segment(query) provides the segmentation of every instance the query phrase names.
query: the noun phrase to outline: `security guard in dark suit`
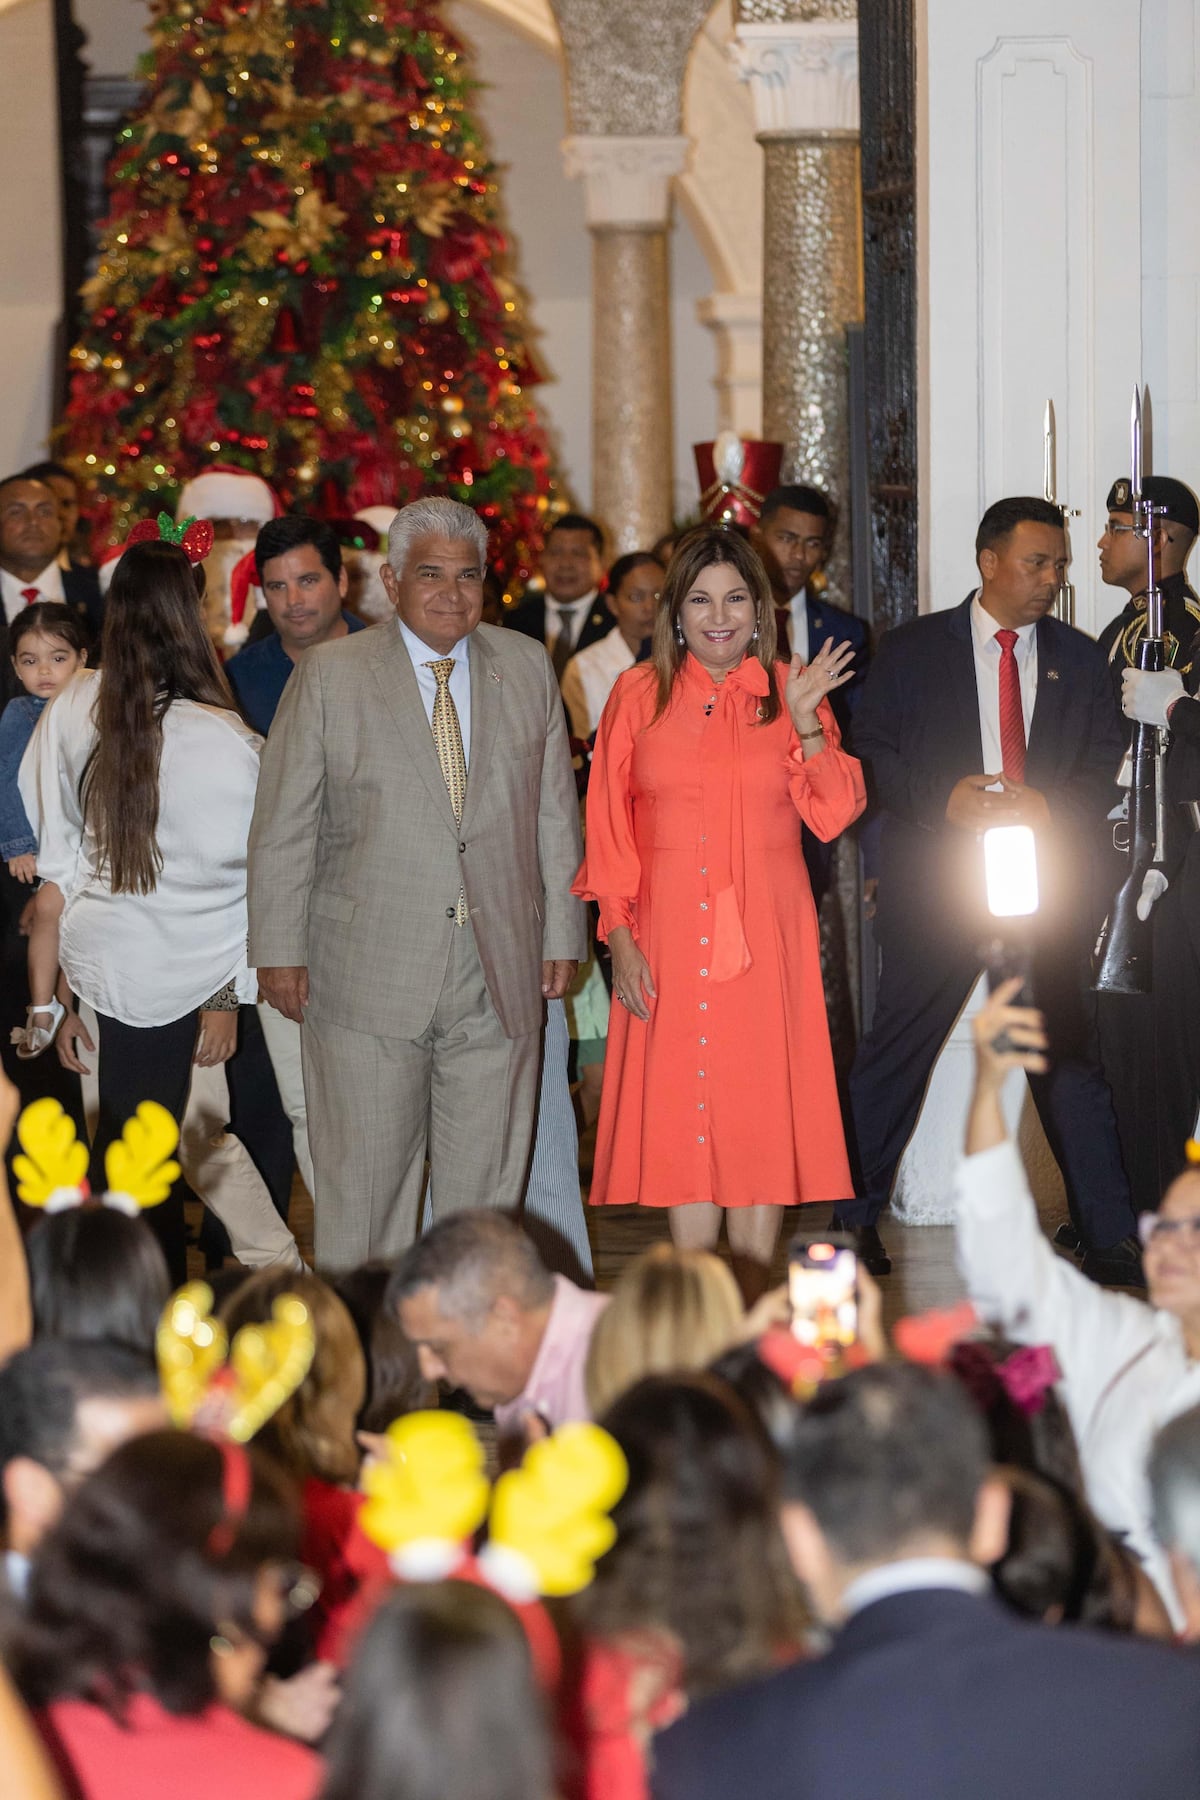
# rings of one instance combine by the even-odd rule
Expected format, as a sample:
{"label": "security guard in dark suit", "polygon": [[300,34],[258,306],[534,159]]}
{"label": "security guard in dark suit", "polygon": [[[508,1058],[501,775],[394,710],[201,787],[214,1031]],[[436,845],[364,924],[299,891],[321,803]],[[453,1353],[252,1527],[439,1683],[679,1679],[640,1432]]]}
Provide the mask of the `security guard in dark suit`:
{"label": "security guard in dark suit", "polygon": [[532,587],[504,617],[503,623],[543,642],[560,679],[570,657],[609,633],[615,621],[599,591],[603,576],[603,535],[597,523],[581,514],[567,513],[557,519],[547,537],[541,563],[542,587]]}

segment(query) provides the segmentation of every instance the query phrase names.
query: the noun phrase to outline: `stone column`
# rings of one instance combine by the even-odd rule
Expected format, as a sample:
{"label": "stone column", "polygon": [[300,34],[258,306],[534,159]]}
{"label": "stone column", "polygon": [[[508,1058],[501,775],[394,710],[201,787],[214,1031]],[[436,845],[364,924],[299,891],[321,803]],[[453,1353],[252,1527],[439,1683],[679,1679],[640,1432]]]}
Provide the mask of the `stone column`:
{"label": "stone column", "polygon": [[[763,361],[763,437],[785,442],[784,479],[808,481],[830,491],[844,508],[849,486],[845,326],[862,318],[862,263],[859,176],[858,48],[855,0],[739,0],[733,56],[754,97],[758,138],[765,153]],[[846,530],[842,527],[830,568],[832,586],[846,596]]]}
{"label": "stone column", "polygon": [[672,401],[667,229],[670,213],[671,181],[685,166],[689,143],[686,137],[573,136],[563,144],[567,173],[585,181],[587,222],[593,238],[593,510],[607,530],[614,553],[649,547],[671,525],[673,489]]}
{"label": "stone column", "polygon": [[698,302],[698,317],[714,334],[717,344],[718,370],[715,383],[718,396],[718,430],[733,429],[741,438],[758,439],[765,435],[762,429],[762,299],[758,293],[716,293]]}

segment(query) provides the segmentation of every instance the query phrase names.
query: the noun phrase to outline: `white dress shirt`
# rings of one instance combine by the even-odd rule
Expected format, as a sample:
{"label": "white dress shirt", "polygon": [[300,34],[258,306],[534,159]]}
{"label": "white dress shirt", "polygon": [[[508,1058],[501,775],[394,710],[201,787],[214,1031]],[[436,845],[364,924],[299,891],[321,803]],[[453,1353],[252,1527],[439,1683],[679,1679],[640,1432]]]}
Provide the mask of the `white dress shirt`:
{"label": "white dress shirt", "polygon": [[79,798],[79,783],[96,740],[93,712],[102,675],[89,669],[76,676],[44,710],[18,772],[20,793],[38,840],[38,874],[60,887],[66,900],[60,928],[60,959],[75,992],[98,1012],[139,1029],[168,1024],[192,1012],[232,980],[241,1001],[254,1001],[258,983],[247,967],[246,854],[262,741],[233,712],[184,701],[173,702],[163,716],[159,815],[156,834],[162,865],[152,894],[113,893],[101,869],[94,831],[84,821]]}
{"label": "white dress shirt", "polygon": [[544,604],[544,620],[543,635],[546,648],[552,654],[560,635],[566,632],[568,643],[573,647],[577,641],[585,619],[598,595],[598,589],[591,589],[588,594],[575,601],[560,605],[546,592]]}
{"label": "white dress shirt", "polygon": [[[982,607],[978,591],[971,604],[971,619],[984,772],[999,774],[1003,768],[999,706],[999,671],[1002,652],[994,634],[1003,627]],[[1036,623],[1018,629],[1016,643],[1013,648],[1018,670],[1026,746],[1028,745],[1036,698],[1037,672]]]}
{"label": "white dress shirt", "polygon": [[[471,734],[471,683],[469,657],[470,635],[457,642],[449,653],[455,664],[449,679],[449,691],[458,715],[465,764],[469,771]],[[398,628],[411,659],[425,711],[432,732],[433,711],[438,686],[437,679],[429,665],[443,659],[408,628],[397,615]]]}
{"label": "white dress shirt", "polygon": [[842,1607],[847,1618],[879,1601],[898,1595],[922,1591],[950,1589],[978,1596],[990,1593],[991,1585],[984,1571],[970,1562],[950,1557],[926,1556],[902,1559],[872,1567],[849,1583],[842,1594]]}
{"label": "white dress shirt", "polygon": [[38,591],[38,601],[63,603],[65,599],[62,577],[63,571],[57,560],[50,563],[37,577],[28,581],[22,580],[7,570],[0,570],[0,592],[6,621],[10,623],[30,604],[36,603],[26,599],[24,589],[35,587]]}
{"label": "white dress shirt", "polygon": [[806,666],[809,661],[808,624],[807,613],[807,589],[803,588],[793,595],[789,603],[791,654],[800,656]]}
{"label": "white dress shirt", "polygon": [[1151,1442],[1161,1425],[1200,1402],[1200,1366],[1189,1358],[1178,1319],[1138,1299],[1109,1291],[1087,1279],[1073,1263],[1057,1255],[1042,1230],[1021,1160],[1011,1140],[960,1160],[956,1178],[956,1256],[970,1299],[982,1318],[1019,1344],[1050,1344],[1063,1376],[1058,1388],[1075,1431],[1089,1502],[1108,1530],[1126,1535],[1130,1550],[1142,1561],[1178,1625],[1180,1618],[1167,1557],[1153,1533],[1146,1465]]}
{"label": "white dress shirt", "polygon": [[635,657],[618,628],[613,627],[604,637],[572,656],[563,672],[561,690],[570,715],[572,732],[576,737],[587,739],[596,730],[603,709],[620,674],[634,665]]}

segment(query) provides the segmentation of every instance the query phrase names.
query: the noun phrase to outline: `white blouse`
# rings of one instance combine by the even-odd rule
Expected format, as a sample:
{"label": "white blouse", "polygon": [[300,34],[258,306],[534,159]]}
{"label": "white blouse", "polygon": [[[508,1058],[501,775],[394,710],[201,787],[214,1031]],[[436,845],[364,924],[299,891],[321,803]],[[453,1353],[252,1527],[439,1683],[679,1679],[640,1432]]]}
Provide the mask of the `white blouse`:
{"label": "white blouse", "polygon": [[601,715],[618,677],[634,664],[635,657],[615,625],[605,636],[571,657],[563,672],[561,690],[570,718],[573,735],[583,739],[589,738],[597,729]]}
{"label": "white blouse", "polygon": [[152,1027],[179,1020],[233,980],[240,1000],[254,1001],[257,983],[247,966],[246,857],[262,742],[234,713],[186,701],[174,701],[164,714],[157,841],[163,865],[151,894],[113,893],[98,869],[95,835],[85,824],[79,797],[80,781],[96,739],[93,712],[102,673],[85,670],[46,707],[20,764],[20,794],[38,839],[37,874],[59,886],[66,902],[60,929],[60,960],[74,991],[100,1013],[135,1027]]}
{"label": "white blouse", "polygon": [[1159,1590],[1177,1625],[1180,1620],[1168,1559],[1153,1533],[1146,1463],[1154,1435],[1164,1424],[1200,1401],[1200,1366],[1190,1361],[1177,1318],[1138,1299],[1108,1291],[1090,1281],[1068,1260],[1057,1255],[1042,1232],[1020,1157],[1010,1140],[960,1160],[956,1181],[956,1252],[968,1295],[982,1317],[1019,1343],[1052,1345],[1063,1377],[1059,1385],[1076,1437],[1091,1506],[1109,1530],[1123,1534]]}

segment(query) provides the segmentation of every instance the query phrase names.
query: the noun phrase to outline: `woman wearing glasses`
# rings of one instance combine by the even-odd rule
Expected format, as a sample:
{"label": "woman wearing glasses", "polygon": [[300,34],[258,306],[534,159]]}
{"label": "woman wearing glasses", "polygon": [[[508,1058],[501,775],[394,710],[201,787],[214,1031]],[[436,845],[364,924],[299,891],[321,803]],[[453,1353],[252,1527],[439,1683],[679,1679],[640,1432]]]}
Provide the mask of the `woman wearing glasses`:
{"label": "woman wearing glasses", "polygon": [[1012,1068],[1037,1073],[1046,1068],[1046,1037],[1040,1012],[1012,1005],[1020,979],[1000,986],[975,1018],[976,1078],[956,1185],[956,1248],[969,1297],[985,1321],[1019,1342],[1051,1345],[1062,1374],[1061,1390],[1077,1439],[1090,1502],[1102,1522],[1143,1562],[1177,1624],[1181,1617],[1165,1553],[1153,1535],[1145,1468],[1151,1441],[1164,1422],[1200,1402],[1200,1168],[1188,1168],[1168,1187],[1158,1211],[1140,1216],[1149,1305],[1131,1295],[1106,1290],[1086,1279],[1068,1258],[1058,1256],[1043,1233],[1018,1151],[1009,1138],[1001,1105],[1003,1082]]}

